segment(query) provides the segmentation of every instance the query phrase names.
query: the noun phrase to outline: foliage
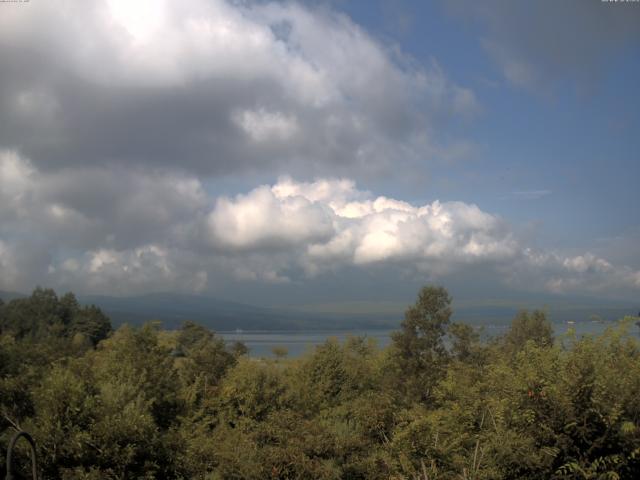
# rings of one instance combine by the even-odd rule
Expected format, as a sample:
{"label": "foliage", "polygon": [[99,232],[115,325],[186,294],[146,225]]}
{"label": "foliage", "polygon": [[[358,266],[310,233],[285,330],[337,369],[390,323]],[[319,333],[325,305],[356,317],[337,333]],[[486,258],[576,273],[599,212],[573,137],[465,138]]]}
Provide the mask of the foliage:
{"label": "foliage", "polygon": [[111,323],[101,310],[93,305],[81,307],[73,293],[68,293],[59,298],[53,290],[37,288],[33,292],[31,296],[27,298],[14,299],[5,305],[0,305],[0,333],[19,339],[42,340],[46,338],[72,338],[77,335],[84,337],[94,345],[108,336],[111,331]]}
{"label": "foliage", "polygon": [[425,401],[430,399],[431,390],[442,377],[448,358],[443,339],[452,314],[451,305],[451,298],[446,290],[442,287],[427,286],[420,291],[416,303],[406,310],[404,319],[401,324],[401,330],[393,334],[392,367],[395,367],[392,375],[396,381],[395,387],[398,391],[402,391],[408,398]]}
{"label": "foliage", "polygon": [[547,346],[553,344],[553,330],[543,311],[537,310],[531,313],[526,311],[522,311],[517,314],[512,323],[511,328],[504,338],[504,346],[510,353],[514,354],[520,351],[524,346],[527,341],[531,341],[541,346]]}
{"label": "foliage", "polygon": [[[5,446],[15,427],[29,430],[37,440],[44,478],[53,479],[422,479],[569,479],[640,478],[640,343],[627,332],[638,318],[628,318],[601,336],[578,338],[571,334],[555,341],[544,312],[519,312],[507,334],[484,344],[471,326],[451,323],[451,299],[443,287],[424,287],[387,349],[380,349],[369,339],[353,337],[341,343],[332,338],[303,357],[267,359],[248,358],[244,345],[228,345],[214,333],[189,321],[178,331],[163,331],[153,322],[139,328],[124,326],[111,333],[107,318],[94,307],[81,307],[71,293],[58,298],[54,291],[37,289],[30,298],[0,304],[0,440]],[[27,468],[28,455],[21,446],[16,453],[19,464]]]}

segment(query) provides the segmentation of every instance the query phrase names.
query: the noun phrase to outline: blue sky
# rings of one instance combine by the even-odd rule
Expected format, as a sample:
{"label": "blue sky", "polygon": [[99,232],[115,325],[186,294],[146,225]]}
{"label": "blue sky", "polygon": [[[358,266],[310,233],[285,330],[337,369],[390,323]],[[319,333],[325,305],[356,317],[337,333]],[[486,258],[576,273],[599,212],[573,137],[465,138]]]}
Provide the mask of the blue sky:
{"label": "blue sky", "polygon": [[404,301],[430,281],[449,286],[458,298],[577,297],[634,301],[640,291],[640,215],[638,211],[640,84],[640,6],[636,2],[613,4],[598,1],[534,2],[409,1],[239,2],[192,0],[183,2],[107,0],[90,5],[69,0],[56,5],[3,4],[0,28],[0,290],[28,290],[39,284],[86,293],[125,295],[158,291],[197,293],[263,304]]}
{"label": "blue sky", "polygon": [[[470,160],[453,166],[447,165],[433,174],[436,178],[427,195],[414,197],[417,201],[444,198],[475,202],[516,222],[543,222],[541,235],[549,242],[557,245],[591,247],[596,239],[634,233],[640,219],[637,206],[640,171],[640,137],[636,128],[640,123],[640,96],[637,91],[640,78],[640,44],[635,40],[607,51],[605,59],[594,55],[588,73],[579,70],[547,79],[548,83],[536,91],[511,84],[481,44],[488,34],[487,26],[477,19],[461,18],[440,2],[335,2],[354,19],[383,41],[395,43],[422,63],[437,61],[452,80],[473,89],[483,110],[474,120],[457,127],[463,136],[478,145]],[[512,192],[529,192],[546,191],[550,193],[537,199],[514,196]],[[547,4],[546,13],[553,15],[552,5]]]}

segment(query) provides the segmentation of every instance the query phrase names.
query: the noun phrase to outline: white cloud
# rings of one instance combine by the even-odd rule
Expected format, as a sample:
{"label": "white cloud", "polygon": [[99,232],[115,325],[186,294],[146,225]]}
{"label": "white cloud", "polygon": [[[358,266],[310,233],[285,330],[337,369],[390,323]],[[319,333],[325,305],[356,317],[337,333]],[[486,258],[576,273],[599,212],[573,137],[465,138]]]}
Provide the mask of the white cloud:
{"label": "white cloud", "polygon": [[579,273],[592,272],[604,272],[611,271],[613,268],[610,263],[589,253],[564,259],[563,266],[569,270]]}
{"label": "white cloud", "polygon": [[262,186],[245,195],[239,195],[235,199],[221,198],[217,200],[214,210],[210,213],[208,221],[213,243],[233,249],[259,249],[273,247],[286,248],[328,238],[334,233],[329,211],[320,204],[313,203],[303,196],[289,196],[278,198],[268,186]]}
{"label": "white cloud", "polygon": [[504,267],[503,273],[510,284],[517,288],[532,291],[545,291],[557,294],[572,294],[619,297],[619,298],[632,297],[637,294],[640,283],[636,282],[640,272],[626,265],[614,265],[605,259],[588,252],[581,255],[565,255],[559,252],[547,251],[536,251],[529,248],[523,248],[521,257]]}
{"label": "white cloud", "polygon": [[0,239],[0,288],[6,289],[10,289],[16,286],[18,270],[13,260],[14,258],[13,253],[8,245]]}
{"label": "white cloud", "polygon": [[127,171],[117,168],[92,167],[57,171],[43,171],[34,166],[32,162],[13,151],[0,151],[0,221],[3,225],[3,232],[28,236],[45,234],[46,241],[60,244],[66,247],[84,249],[100,247],[127,248],[154,241],[160,235],[166,243],[172,244],[182,241],[198,219],[199,212],[204,213],[208,200],[201,184],[197,179],[180,174],[167,172]]}
{"label": "white cloud", "polygon": [[228,2],[223,0],[147,1],[104,0],[89,4],[78,0],[65,0],[7,11],[0,18],[0,56],[4,62],[0,75],[0,145],[19,145],[37,166],[113,165],[175,167],[177,159],[184,170],[209,175],[248,171],[314,175],[390,175],[405,171],[397,166],[460,155],[460,141],[441,129],[450,117],[472,115],[479,108],[473,91],[451,82],[436,62],[423,68],[394,48],[387,48],[348,18],[328,8],[310,8],[294,3],[268,2]]}
{"label": "white cloud", "polygon": [[[577,256],[566,256],[556,252],[532,250],[515,237],[508,225],[498,217],[483,211],[475,205],[461,202],[434,202],[421,206],[359,190],[352,181],[323,179],[312,182],[298,182],[283,177],[275,185],[260,187],[234,199],[221,198],[209,215],[209,229],[218,246],[222,244],[228,249],[251,251],[254,257],[245,263],[235,257],[233,261],[236,278],[269,281],[268,275],[276,272],[288,281],[285,273],[301,268],[306,276],[315,276],[349,266],[363,268],[373,265],[393,265],[432,278],[439,278],[475,265],[485,265],[489,270],[487,275],[494,275],[511,286],[555,293],[627,294],[640,286],[640,273],[626,266],[617,266],[588,252]],[[271,263],[269,251],[279,253]]]}
{"label": "white cloud", "polygon": [[[594,254],[571,255],[530,249],[502,219],[466,202],[435,202],[419,205],[358,189],[353,181],[346,179],[319,179],[313,182],[299,182],[288,177],[232,197],[215,197],[206,192],[198,180],[188,175],[168,172],[130,171],[125,177],[119,169],[97,168],[47,172],[38,168],[14,151],[0,152],[0,204],[12,206],[1,210],[0,263],[1,289],[27,289],[42,281],[81,291],[125,293],[160,290],[199,291],[212,288],[221,281],[258,282],[269,284],[293,284],[324,275],[337,275],[345,268],[362,270],[388,268],[427,280],[439,279],[474,268],[483,268],[487,276],[514,288],[561,293],[632,294],[640,289],[640,272],[628,266],[614,264]],[[35,243],[22,241],[26,239],[40,239]]]}
{"label": "white cloud", "polygon": [[388,262],[408,266],[420,262],[422,269],[434,274],[454,270],[466,264],[505,260],[517,255],[517,243],[499,218],[483,212],[476,206],[458,202],[434,203],[417,207],[405,202],[360,191],[349,180],[321,180],[309,183],[297,183],[286,177],[271,187],[263,186],[233,200],[220,199],[209,217],[209,226],[216,242],[229,248],[258,250],[278,247],[291,251],[290,262],[300,264],[309,275],[346,265],[365,266],[371,264]]}
{"label": "white cloud", "polygon": [[12,209],[17,210],[28,200],[24,197],[33,191],[34,170],[30,163],[22,160],[15,151],[5,151],[0,151],[0,210],[8,210]]}
{"label": "white cloud", "polygon": [[180,290],[199,292],[205,289],[207,285],[208,275],[206,271],[201,269],[193,270],[179,264],[179,259],[173,257],[167,248],[154,244],[148,244],[130,250],[118,251],[110,249],[100,249],[87,252],[81,262],[75,262],[69,266],[69,259],[64,262],[65,272],[61,273],[63,279],[73,281],[82,278],[87,284],[87,289],[95,291],[107,291],[119,293],[129,293],[133,291],[151,291],[164,290],[168,287],[175,289],[177,285],[181,285]]}
{"label": "white cloud", "polygon": [[287,116],[280,112],[269,112],[263,109],[257,111],[247,110],[235,112],[233,116],[234,121],[249,135],[251,139],[257,142],[262,142],[272,140],[278,140],[282,141],[287,140],[293,136],[298,130],[298,126],[296,118],[292,116]]}

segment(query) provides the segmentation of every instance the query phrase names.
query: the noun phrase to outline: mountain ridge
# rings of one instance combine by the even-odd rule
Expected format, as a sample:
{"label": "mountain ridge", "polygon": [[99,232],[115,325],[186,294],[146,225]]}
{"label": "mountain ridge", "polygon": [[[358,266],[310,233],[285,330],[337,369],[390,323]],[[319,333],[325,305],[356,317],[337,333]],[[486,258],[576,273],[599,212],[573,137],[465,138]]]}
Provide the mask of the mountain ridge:
{"label": "mountain ridge", "polygon": [[[131,296],[77,295],[79,303],[98,305],[111,319],[114,327],[124,324],[140,325],[148,321],[160,321],[165,329],[177,329],[184,321],[191,320],[216,331],[251,330],[269,331],[300,330],[316,331],[329,329],[340,330],[381,328],[389,329],[398,327],[407,306],[402,302],[340,302],[334,304],[284,305],[273,307],[259,306],[203,295],[168,292],[157,292]],[[544,304],[533,301],[524,302],[501,300],[491,300],[480,302],[453,302],[453,320],[478,325],[491,325],[508,324],[521,309],[545,309],[552,321],[588,321],[593,319],[612,320],[637,313],[631,306],[608,301],[579,301],[569,299],[551,304]],[[28,296],[19,292],[0,291],[0,297],[5,301]]]}

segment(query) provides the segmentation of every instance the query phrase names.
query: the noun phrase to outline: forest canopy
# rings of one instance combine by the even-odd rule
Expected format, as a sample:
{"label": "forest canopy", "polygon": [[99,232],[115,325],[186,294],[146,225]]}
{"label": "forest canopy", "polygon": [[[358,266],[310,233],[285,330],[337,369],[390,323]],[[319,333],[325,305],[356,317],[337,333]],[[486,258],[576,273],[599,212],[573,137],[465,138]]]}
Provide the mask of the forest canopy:
{"label": "forest canopy", "polygon": [[[216,333],[187,320],[179,330],[169,332],[152,322],[137,328],[125,325],[114,331],[107,316],[96,306],[81,306],[71,292],[59,297],[51,290],[37,288],[30,297],[0,303],[0,441],[4,448],[17,429],[25,429],[36,439],[43,479],[381,479],[640,478],[640,344],[628,331],[637,328],[630,316],[596,337],[568,334],[556,339],[544,311],[519,312],[507,334],[484,342],[472,326],[452,322],[451,297],[443,287],[427,286],[420,291],[415,304],[409,307],[389,347],[380,349],[371,338],[351,337],[343,342],[330,339],[302,357],[289,359],[285,352],[271,359],[249,357],[243,344],[227,344]],[[28,452],[20,445],[16,453],[17,473],[28,479]],[[2,450],[0,472],[6,469]]]}

